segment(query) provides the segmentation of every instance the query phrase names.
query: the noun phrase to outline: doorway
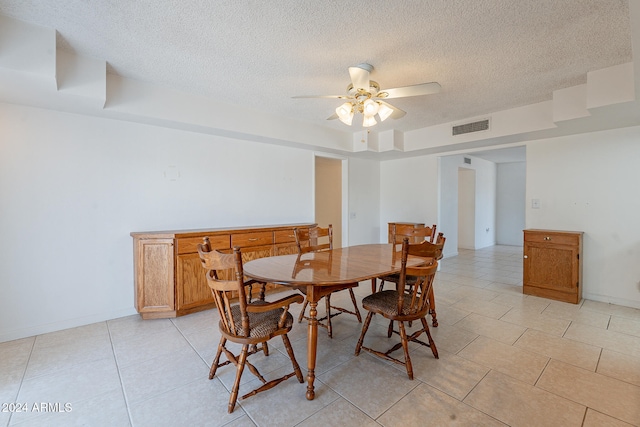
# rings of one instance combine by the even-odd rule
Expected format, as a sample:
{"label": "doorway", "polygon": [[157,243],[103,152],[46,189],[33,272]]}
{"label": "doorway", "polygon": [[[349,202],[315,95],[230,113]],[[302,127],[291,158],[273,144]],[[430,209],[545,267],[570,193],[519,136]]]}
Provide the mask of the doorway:
{"label": "doorway", "polygon": [[323,228],[332,223],[333,233],[333,244],[334,248],[342,247],[343,239],[343,160],[334,158],[315,156],[315,222]]}
{"label": "doorway", "polygon": [[476,172],[474,169],[458,168],[458,249],[475,249],[475,237],[476,197]]}

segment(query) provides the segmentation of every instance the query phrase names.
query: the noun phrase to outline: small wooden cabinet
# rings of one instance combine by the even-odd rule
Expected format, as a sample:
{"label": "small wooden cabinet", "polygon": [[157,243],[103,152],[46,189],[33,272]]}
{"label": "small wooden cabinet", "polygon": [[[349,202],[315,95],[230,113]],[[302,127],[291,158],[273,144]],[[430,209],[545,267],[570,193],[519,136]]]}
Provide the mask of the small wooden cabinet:
{"label": "small wooden cabinet", "polygon": [[[232,247],[241,246],[244,262],[263,257],[297,253],[293,229],[297,227],[309,227],[316,224],[290,224],[290,225],[221,229],[145,232],[131,232],[134,242],[134,259],[135,307],[144,319],[175,317],[210,308],[215,306],[197,251],[197,245],[203,242],[203,237],[208,236],[213,249],[217,249],[230,252]],[[277,285],[269,284],[266,289],[273,289]]]}
{"label": "small wooden cabinet", "polygon": [[582,293],[582,232],[529,229],[524,231],[523,264],[523,293],[576,304],[580,302]]}

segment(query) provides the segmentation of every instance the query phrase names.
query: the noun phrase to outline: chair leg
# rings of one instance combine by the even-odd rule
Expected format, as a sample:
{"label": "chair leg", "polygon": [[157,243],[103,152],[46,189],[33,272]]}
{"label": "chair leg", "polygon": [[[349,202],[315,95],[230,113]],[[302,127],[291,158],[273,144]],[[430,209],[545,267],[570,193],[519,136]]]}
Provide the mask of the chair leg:
{"label": "chair leg", "polygon": [[430,308],[429,310],[429,314],[431,314],[432,320],[432,325],[435,327],[439,326],[438,325],[436,310],[435,300],[433,288],[432,286],[429,291],[429,296],[428,294]]}
{"label": "chair leg", "polygon": [[232,413],[234,409],[237,400],[240,382],[242,374],[244,368],[248,353],[248,349],[249,345],[245,344],[242,348],[238,361],[237,366],[236,376],[230,397],[228,407],[228,413]]}
{"label": "chair leg", "polygon": [[432,326],[434,327],[438,327],[437,315],[435,309],[430,309],[429,312],[430,315],[431,313],[432,321]]}
{"label": "chair leg", "polygon": [[372,290],[371,292],[372,294],[376,292],[377,279],[376,278],[372,278],[371,280],[371,284]]}
{"label": "chair leg", "polygon": [[329,294],[324,297],[325,299],[326,306],[327,320],[327,324],[328,334],[329,338],[332,338],[332,330],[331,313],[330,298],[331,294]]}
{"label": "chair leg", "polygon": [[287,334],[283,334],[282,337],[285,347],[293,366],[296,377],[300,383],[304,383],[304,378],[301,370],[297,362],[289,339],[288,338]]}
{"label": "chair leg", "polygon": [[436,359],[439,359],[438,352],[429,330],[428,324],[425,318],[422,318],[421,321],[425,332],[428,338],[429,346],[431,349],[433,354]]}
{"label": "chair leg", "polygon": [[382,278],[379,286],[378,291],[379,292],[381,292],[383,289],[385,281]]}
{"label": "chair leg", "polygon": [[363,343],[364,337],[367,331],[374,313],[373,312],[369,312],[367,316],[363,325],[361,334],[356,346],[355,352],[355,356],[358,356],[361,350]]}
{"label": "chair leg", "polygon": [[220,357],[227,340],[225,337],[221,337],[218,347],[217,352],[210,369],[209,377],[210,381],[214,377],[218,367]]}
{"label": "chair leg", "polygon": [[267,342],[266,341],[262,343],[262,350],[265,356],[269,356],[269,350]]}
{"label": "chair leg", "polygon": [[390,320],[389,323],[387,334],[388,338],[391,338],[393,331],[393,320]]}
{"label": "chair leg", "polygon": [[359,323],[362,323],[362,319],[356,300],[354,293],[352,288],[349,288],[349,291],[350,295],[354,308],[356,317],[357,317]]}
{"label": "chair leg", "polygon": [[298,319],[298,323],[301,323],[304,317],[304,314],[306,310],[308,303],[308,301],[306,297],[305,297],[303,305],[300,313]]}
{"label": "chair leg", "polygon": [[404,352],[405,361],[405,365],[408,376],[410,380],[413,380],[413,374],[412,365],[409,353],[408,342],[404,322],[399,321],[399,329],[401,340],[402,345]]}

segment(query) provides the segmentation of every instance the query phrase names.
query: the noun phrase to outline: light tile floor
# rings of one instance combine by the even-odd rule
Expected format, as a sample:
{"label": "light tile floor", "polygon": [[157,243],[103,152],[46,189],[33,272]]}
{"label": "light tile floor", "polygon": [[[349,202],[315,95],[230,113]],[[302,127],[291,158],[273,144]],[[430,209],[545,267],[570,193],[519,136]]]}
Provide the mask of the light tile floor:
{"label": "light tile floor", "polygon": [[[239,402],[232,414],[227,413],[228,396],[235,372],[231,365],[220,369],[216,378],[207,380],[208,371],[219,337],[215,310],[178,318],[143,321],[136,315],[0,344],[0,426],[316,426],[422,426],[426,425],[595,426],[640,425],[640,310],[586,300],[577,306],[521,294],[522,247],[497,246],[477,251],[462,251],[458,256],[442,260],[435,291],[440,326],[431,329],[441,357],[435,360],[429,349],[412,343],[411,352],[416,380],[409,381],[403,367],[378,359],[365,352],[356,358],[353,353],[362,326],[351,316],[343,314],[334,319],[334,338],[330,340],[320,328],[315,401],[304,399],[306,386],[292,378],[270,390]],[[269,357],[253,355],[253,362],[266,377],[274,377],[291,369],[281,341],[273,340]],[[387,322],[377,316],[366,338],[367,345],[390,348],[386,334]],[[306,367],[306,326],[295,324],[290,336],[300,366]],[[239,394],[256,386],[256,379],[246,370]],[[371,288],[368,282],[356,289],[360,300]],[[349,305],[348,293],[334,295],[333,300]]]}

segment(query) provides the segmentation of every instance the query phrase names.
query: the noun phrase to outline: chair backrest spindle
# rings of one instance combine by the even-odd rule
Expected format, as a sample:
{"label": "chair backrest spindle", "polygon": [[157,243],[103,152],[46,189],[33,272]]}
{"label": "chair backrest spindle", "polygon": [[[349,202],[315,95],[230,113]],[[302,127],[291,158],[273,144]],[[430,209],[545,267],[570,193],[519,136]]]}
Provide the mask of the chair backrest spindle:
{"label": "chair backrest spindle", "polygon": [[[428,312],[429,306],[429,301],[428,297],[438,267],[437,256],[441,254],[444,242],[438,245],[427,242],[412,244],[409,243],[409,238],[405,237],[403,241],[400,278],[398,289],[404,289],[404,292],[398,292],[398,313],[404,313],[414,315]],[[424,266],[411,267],[407,267],[407,260],[409,255],[431,258],[430,263]],[[411,276],[417,278],[416,282],[412,286],[406,287],[406,276]],[[425,248],[427,244],[432,254],[425,256]],[[407,295],[410,306],[406,308],[407,299]]]}
{"label": "chair backrest spindle", "polygon": [[309,228],[294,228],[294,234],[299,253],[301,254],[311,252],[315,252],[323,250],[333,249],[333,235],[332,224],[330,224],[325,228],[316,226]]}
{"label": "chair backrest spindle", "polygon": [[[246,335],[250,330],[249,316],[246,309],[247,305],[246,294],[243,281],[243,274],[242,255],[239,247],[234,247],[232,254],[226,254],[216,250],[211,250],[209,239],[205,237],[203,243],[198,245],[198,251],[202,265],[206,271],[207,282],[211,291],[219,313],[222,324],[228,333],[236,335],[236,331],[241,329]],[[235,298],[234,292],[237,293],[238,305],[240,309],[240,316],[241,328],[237,327],[236,321],[232,313],[232,302]],[[219,277],[230,277],[229,281]],[[232,270],[232,274],[224,273]]]}

